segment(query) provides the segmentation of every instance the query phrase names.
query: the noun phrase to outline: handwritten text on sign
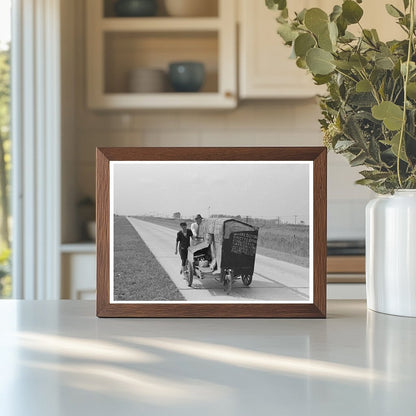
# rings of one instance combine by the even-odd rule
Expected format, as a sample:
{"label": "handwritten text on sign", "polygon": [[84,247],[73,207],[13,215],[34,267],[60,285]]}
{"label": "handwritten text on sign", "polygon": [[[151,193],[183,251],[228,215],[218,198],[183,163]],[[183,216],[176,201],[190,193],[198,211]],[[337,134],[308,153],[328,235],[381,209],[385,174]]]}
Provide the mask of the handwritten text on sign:
{"label": "handwritten text on sign", "polygon": [[241,254],[250,256],[254,256],[256,253],[257,239],[257,235],[254,234],[244,233],[233,234],[232,246],[230,251],[235,254]]}

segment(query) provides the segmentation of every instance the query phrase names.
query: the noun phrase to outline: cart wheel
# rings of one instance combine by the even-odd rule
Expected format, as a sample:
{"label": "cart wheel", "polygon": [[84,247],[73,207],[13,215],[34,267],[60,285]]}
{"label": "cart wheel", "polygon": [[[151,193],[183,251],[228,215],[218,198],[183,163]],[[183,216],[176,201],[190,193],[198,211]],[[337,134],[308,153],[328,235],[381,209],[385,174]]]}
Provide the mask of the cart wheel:
{"label": "cart wheel", "polygon": [[242,277],[243,284],[246,286],[249,286],[252,282],[252,275],[247,274],[243,274]]}
{"label": "cart wheel", "polygon": [[227,271],[224,276],[224,280],[223,285],[224,283],[224,289],[228,295],[230,294],[232,287],[233,275],[232,271]]}
{"label": "cart wheel", "polygon": [[193,267],[191,263],[192,262],[187,261],[186,265],[186,269],[185,273],[186,275],[186,279],[188,283],[188,287],[191,287],[193,282]]}

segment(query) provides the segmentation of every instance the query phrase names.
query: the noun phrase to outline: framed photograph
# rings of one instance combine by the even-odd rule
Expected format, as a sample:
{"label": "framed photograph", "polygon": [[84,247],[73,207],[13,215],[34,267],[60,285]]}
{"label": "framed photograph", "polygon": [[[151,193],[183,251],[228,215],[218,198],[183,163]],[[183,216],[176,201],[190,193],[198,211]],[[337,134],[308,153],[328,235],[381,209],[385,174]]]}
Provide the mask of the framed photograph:
{"label": "framed photograph", "polygon": [[246,147],[242,148],[97,148],[97,313],[98,317],[155,317],[324,318],[326,314],[326,149],[322,147]]}

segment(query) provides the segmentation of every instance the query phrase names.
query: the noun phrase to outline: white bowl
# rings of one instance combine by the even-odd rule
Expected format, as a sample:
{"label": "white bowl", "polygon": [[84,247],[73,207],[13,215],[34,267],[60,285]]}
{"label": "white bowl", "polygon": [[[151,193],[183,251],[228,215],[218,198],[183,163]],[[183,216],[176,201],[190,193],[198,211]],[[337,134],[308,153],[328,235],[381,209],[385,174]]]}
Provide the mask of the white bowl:
{"label": "white bowl", "polygon": [[92,241],[96,241],[96,221],[88,221],[87,224],[87,232],[88,236]]}
{"label": "white bowl", "polygon": [[218,15],[218,0],[165,0],[165,7],[168,15],[175,17],[190,17],[205,16],[209,17]]}
{"label": "white bowl", "polygon": [[137,68],[129,72],[128,83],[128,91],[132,93],[159,93],[167,91],[167,75],[165,71],[160,69],[144,68]]}

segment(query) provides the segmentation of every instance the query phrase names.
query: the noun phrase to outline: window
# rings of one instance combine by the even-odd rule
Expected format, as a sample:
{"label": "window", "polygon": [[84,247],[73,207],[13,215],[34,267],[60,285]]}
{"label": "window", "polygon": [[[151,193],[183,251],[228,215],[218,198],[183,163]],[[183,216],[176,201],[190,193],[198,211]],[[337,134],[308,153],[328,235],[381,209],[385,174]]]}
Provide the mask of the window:
{"label": "window", "polygon": [[11,0],[0,0],[0,298],[6,298],[11,297],[12,289],[12,284],[10,266],[11,243],[10,238],[10,227],[11,223],[10,208],[10,174],[11,164],[10,111],[10,56],[11,34]]}

